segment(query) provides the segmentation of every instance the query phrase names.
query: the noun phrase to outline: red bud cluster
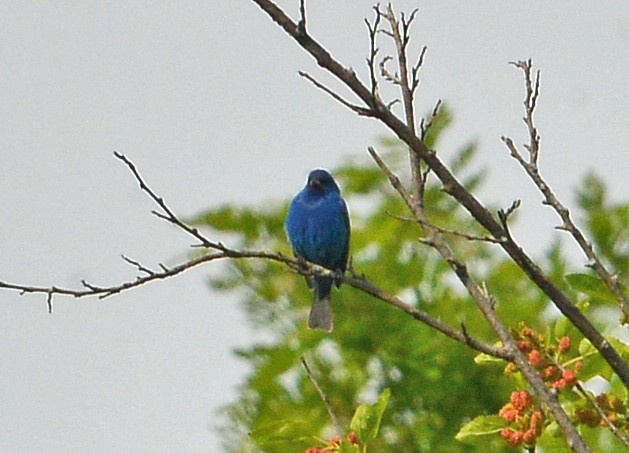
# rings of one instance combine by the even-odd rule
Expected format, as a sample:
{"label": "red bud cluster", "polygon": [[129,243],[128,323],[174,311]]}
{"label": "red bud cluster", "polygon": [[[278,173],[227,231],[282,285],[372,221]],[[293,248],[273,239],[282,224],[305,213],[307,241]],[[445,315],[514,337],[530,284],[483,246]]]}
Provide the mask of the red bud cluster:
{"label": "red bud cluster", "polygon": [[[554,340],[549,340],[544,334],[540,334],[536,330],[521,323],[517,329],[512,331],[518,349],[527,357],[528,361],[540,374],[548,387],[556,389],[572,388],[577,382],[576,374],[584,364],[580,361],[576,362],[568,368],[564,363],[569,363],[566,356],[571,349],[571,339],[567,336]],[[525,446],[530,447],[534,446],[542,432],[544,421],[543,413],[537,406],[532,395],[526,390],[512,391],[509,402],[500,409],[499,414],[503,419],[509,422],[509,426],[501,431],[501,436],[513,447]],[[508,363],[505,368],[505,375],[518,371],[514,363]],[[584,421],[590,414],[582,414]]]}
{"label": "red bud cluster", "polygon": [[534,446],[538,438],[541,434],[543,426],[543,414],[540,409],[535,409],[533,396],[526,390],[521,390],[512,392],[509,403],[505,404],[499,411],[499,415],[511,424],[511,428],[505,428],[501,431],[501,435],[512,447],[517,447],[523,444],[530,446]]}
{"label": "red bud cluster", "polygon": [[[547,341],[546,336],[527,326],[522,323],[513,333],[516,340],[516,344],[519,350],[526,354],[530,364],[539,371],[543,379],[551,387],[557,389],[570,388],[577,383],[576,374],[584,364],[579,361],[574,364],[573,369],[565,369],[560,366],[558,362],[562,357],[562,355],[568,353],[571,348],[571,340],[569,336],[564,336],[556,341],[556,343]],[[517,371],[514,364],[510,363],[505,368],[505,375]]]}

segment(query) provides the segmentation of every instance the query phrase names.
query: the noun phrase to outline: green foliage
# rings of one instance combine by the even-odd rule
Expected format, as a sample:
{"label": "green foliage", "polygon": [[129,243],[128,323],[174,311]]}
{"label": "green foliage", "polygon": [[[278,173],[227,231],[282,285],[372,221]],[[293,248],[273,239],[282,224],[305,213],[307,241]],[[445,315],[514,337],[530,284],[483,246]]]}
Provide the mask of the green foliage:
{"label": "green foliage", "polygon": [[601,279],[594,275],[581,273],[574,273],[565,275],[566,282],[567,281],[573,289],[587,296],[591,302],[596,302],[612,304],[612,305],[617,303],[614,295]]}
{"label": "green foliage", "polygon": [[478,438],[478,436],[485,436],[498,433],[507,426],[507,422],[501,417],[497,415],[488,415],[484,416],[478,416],[462,427],[460,431],[456,434],[456,439],[463,442],[472,442]]}
{"label": "green foliage", "polygon": [[365,443],[376,439],[382,418],[390,398],[390,390],[386,387],[379,397],[376,403],[371,404],[365,403],[358,406],[350,423],[350,430],[356,433],[359,441]]}
{"label": "green foliage", "polygon": [[[388,305],[346,285],[331,295],[336,329],[329,335],[307,329],[305,319],[313,297],[303,279],[280,265],[262,260],[235,260],[208,281],[214,289],[225,291],[238,291],[250,322],[264,333],[268,343],[236,351],[252,368],[240,389],[240,399],[222,410],[222,432],[226,451],[292,453],[325,446],[334,431],[324,403],[302,368],[300,357],[304,355],[346,432],[354,431],[372,452],[506,452],[512,450],[497,433],[506,423],[496,414],[521,382],[503,374],[504,362],[483,356],[474,360],[477,354]],[[497,339],[445,262],[433,251],[419,242],[424,232],[416,223],[403,220],[407,209],[372,162],[350,162],[333,172],[339,181],[352,214],[351,252],[353,267],[378,286],[457,328],[464,323],[468,333],[493,344]],[[448,235],[448,241],[479,281],[485,281],[496,301],[498,314],[512,328],[523,322],[541,331],[552,332],[553,340],[570,335],[575,345],[573,358],[584,356],[583,372],[590,376],[611,377],[600,357],[565,321],[547,316],[548,299],[533,286],[515,264],[506,259],[496,246]],[[225,234],[229,245],[291,253],[282,228],[288,200],[280,204],[268,204],[263,208],[220,207],[197,216],[195,223]],[[606,205],[604,188],[594,177],[588,178],[579,199],[595,244],[609,261],[625,270],[626,258],[616,248],[619,239],[627,240],[628,222],[622,223],[629,207]],[[567,264],[557,241],[540,261],[553,280],[586,308],[606,293],[590,274],[574,274],[583,263]],[[485,234],[430,176],[425,195],[429,218],[438,226],[480,236]],[[472,144],[465,147],[451,164],[468,188],[482,184],[483,173],[469,170],[477,147]],[[397,172],[408,163],[405,146],[387,139],[383,156]],[[605,451],[621,451],[603,430],[588,429],[588,441],[605,446]],[[445,108],[427,137],[434,148],[440,132],[450,123],[450,115]],[[566,446],[552,434],[552,422],[547,422],[540,444]],[[356,451],[356,447],[343,439],[339,451]],[[611,379],[611,391],[621,391]]]}
{"label": "green foliage", "polygon": [[590,174],[585,177],[583,187],[578,190],[578,202],[585,215],[585,223],[591,238],[602,257],[609,262],[620,275],[622,281],[626,286],[629,273],[629,203],[618,204],[610,203],[607,199],[605,184],[595,174]]}

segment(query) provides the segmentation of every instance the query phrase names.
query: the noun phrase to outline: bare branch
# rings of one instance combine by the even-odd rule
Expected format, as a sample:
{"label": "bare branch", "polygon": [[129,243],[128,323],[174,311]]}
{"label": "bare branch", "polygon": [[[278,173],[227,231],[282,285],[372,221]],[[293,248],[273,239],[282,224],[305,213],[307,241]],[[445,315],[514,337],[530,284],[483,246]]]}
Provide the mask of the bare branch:
{"label": "bare branch", "polygon": [[148,274],[146,275],[151,275],[155,274],[155,272],[146,267],[137,261],[125,256],[126,255],[121,255],[122,259],[126,262],[133,266],[141,272]]}
{"label": "bare branch", "polygon": [[578,381],[575,387],[576,387],[578,391],[588,402],[596,411],[607,428],[629,449],[629,437],[623,434],[614,424],[596,401],[583,387]]}
{"label": "bare branch", "polygon": [[419,73],[423,65],[424,60],[427,50],[427,46],[424,46],[421,51],[416,64],[412,67],[411,74],[411,89],[413,93],[414,93],[419,85],[420,81],[419,77]]}
{"label": "bare branch", "polygon": [[390,110],[393,106],[401,102],[398,98],[395,99],[389,102],[386,106],[386,108]]}
{"label": "bare branch", "polygon": [[401,82],[398,72],[392,73],[387,69],[386,64],[392,60],[392,56],[388,55],[382,59],[379,64],[381,76],[387,81],[395,85],[399,85]]}
{"label": "bare branch", "polygon": [[299,32],[303,35],[307,35],[306,18],[306,5],[305,7],[306,0],[300,0],[300,19],[298,23],[298,28]]}
{"label": "bare branch", "polygon": [[[316,61],[318,65],[335,76],[351,90],[365,103],[378,119],[403,141],[427,164],[442,183],[445,190],[451,195],[489,232],[498,239],[506,235],[502,226],[488,209],[484,206],[464,187],[444,164],[434,151],[430,150],[410,128],[390,111],[386,107],[379,99],[373,97],[371,91],[359,80],[354,71],[345,67],[332,57],[330,53],[310,36],[303,37],[298,34],[295,22],[270,0],[253,0],[260,8],[290,36],[294,38]],[[552,300],[557,307],[594,346],[620,378],[625,386],[629,388],[629,366],[590,321],[511,237],[508,241],[501,242],[501,246],[530,279]]]}
{"label": "bare branch", "polygon": [[318,81],[309,74],[302,71],[298,71],[298,74],[312,83],[314,86],[328,94],[338,102],[362,116],[374,116],[373,112],[370,109],[355,105],[346,100],[329,88]]}
{"label": "bare branch", "polygon": [[[512,355],[513,361],[527,381],[533,388],[540,399],[551,412],[564,433],[571,448],[578,452],[589,452],[590,450],[577,431],[555,396],[547,387],[538,371],[530,364],[527,357],[518,349],[514,339],[495,311],[495,302],[489,293],[485,284],[477,284],[470,275],[466,264],[456,258],[454,252],[448,244],[441,236],[439,229],[433,226],[428,219],[422,206],[418,206],[413,213],[417,219],[422,225],[427,237],[421,241],[434,248],[450,266],[495,332],[504,346]],[[518,206],[515,202],[511,208],[504,213],[505,223],[509,214]],[[464,335],[468,334],[464,330]]]}
{"label": "bare branch", "polygon": [[[282,254],[263,251],[242,251],[227,247],[220,242],[214,242],[202,237],[208,247],[216,251],[189,260],[172,267],[167,267],[160,263],[160,271],[155,271],[135,260],[122,255],[122,259],[143,274],[134,279],[112,286],[98,286],[82,280],[83,289],[62,288],[55,286],[48,287],[17,284],[0,281],[0,288],[18,291],[22,294],[29,293],[47,294],[48,311],[52,312],[52,295],[71,296],[78,299],[95,296],[101,299],[159,280],[165,280],[209,262],[225,259],[261,259],[283,264],[292,270],[304,276],[332,275],[339,280],[403,311],[415,319],[480,352],[507,360],[511,360],[511,356],[506,350],[488,344],[463,334],[422,311],[415,309],[398,298],[385,292],[369,281],[366,277],[353,274],[349,276],[339,276],[333,271],[323,268],[316,264],[293,258],[286,257]],[[154,214],[178,226],[187,232],[197,232],[193,236],[197,238],[198,231],[184,223],[144,181],[140,176],[134,164],[125,156],[117,155],[132,171],[142,190],[149,195],[166,213],[153,212]]]}
{"label": "bare branch", "polygon": [[[497,213],[501,223],[503,227],[503,229],[506,234],[504,237],[512,239],[511,238],[510,230],[508,224],[509,217],[521,206],[521,200],[517,199],[519,200],[514,200],[510,206],[507,210],[500,209]],[[504,238],[500,238],[501,240]]]}
{"label": "bare branch", "polygon": [[449,337],[477,351],[486,353],[491,356],[501,358],[508,361],[513,361],[513,353],[506,348],[493,346],[472,337],[463,332],[453,328],[434,318],[425,312],[417,309],[398,298],[387,293],[371,283],[363,276],[354,275],[350,277],[344,276],[342,280],[345,283],[366,293],[403,311],[417,320],[435,329]]}
{"label": "bare branch", "polygon": [[534,124],[533,117],[539,95],[540,81],[540,70],[536,71],[535,81],[533,81],[531,73],[532,69],[532,59],[525,61],[511,62],[509,63],[519,68],[524,72],[526,91],[526,96],[524,101],[525,115],[523,119],[529,132],[529,144],[524,146],[528,149],[530,158],[529,163],[534,166],[537,166],[539,154],[540,137]]}
{"label": "bare branch", "polygon": [[486,242],[496,244],[500,244],[504,239],[500,240],[493,237],[485,236],[477,236],[437,226],[433,224],[432,227],[436,229],[439,233],[449,235],[456,236],[467,240],[481,242]]}
{"label": "bare branch", "polygon": [[326,408],[338,435],[342,437],[343,435],[343,431],[338,419],[335,414],[328,396],[321,388],[309,367],[307,362],[304,356],[301,356],[300,359],[303,366],[305,370],[307,375],[312,383],[319,394]]}
{"label": "bare branch", "polygon": [[[387,293],[372,283],[365,277],[354,274],[342,276],[338,276],[333,271],[325,269],[318,265],[287,257],[281,254],[262,251],[239,251],[222,246],[224,251],[213,252],[190,260],[170,268],[160,265],[164,269],[160,272],[154,271],[150,274],[113,286],[97,286],[82,280],[83,289],[62,288],[55,286],[46,287],[16,284],[0,281],[0,288],[18,291],[21,293],[46,294],[49,311],[52,311],[52,295],[71,296],[78,299],[95,296],[101,299],[130,290],[151,282],[170,278],[209,262],[225,259],[262,259],[284,264],[294,271],[305,276],[324,275],[333,275],[343,282],[403,311],[415,319],[437,330],[451,338],[483,353],[507,360],[511,360],[511,354],[502,348],[493,346],[476,339],[468,337],[426,313],[407,304],[398,298]],[[136,267],[146,269],[146,267],[138,263]],[[130,264],[137,263],[133,260],[129,260]]]}
{"label": "bare branch", "polygon": [[53,309],[52,298],[53,296],[53,292],[51,291],[48,292],[47,301],[48,313],[51,314]]}
{"label": "bare branch", "polygon": [[388,178],[392,186],[398,193],[404,201],[409,209],[411,209],[413,205],[412,197],[404,187],[399,178],[399,177],[392,172],[373,147],[369,146],[367,150],[376,163],[382,170]]}
{"label": "bare branch", "polygon": [[[415,125],[414,96],[415,91],[419,83],[418,75],[426,50],[425,46],[419,56],[418,62],[409,72],[407,51],[411,36],[410,27],[416,16],[418,9],[414,9],[408,18],[403,12],[400,16],[400,20],[398,20],[393,10],[391,3],[389,3],[386,11],[383,15],[388,23],[390,32],[386,35],[391,37],[395,44],[396,49],[398,69],[391,81],[400,87],[403,106],[405,114],[406,125],[414,136],[416,132]],[[411,173],[411,197],[413,204],[419,207],[423,202],[425,183],[425,174],[422,170],[421,156],[409,145],[409,157]],[[381,68],[384,75],[390,74],[382,64]]]}
{"label": "bare branch", "polygon": [[510,137],[501,137],[511,155],[525,171],[544,197],[543,204],[550,206],[558,215],[563,223],[556,228],[570,233],[573,238],[589,261],[588,267],[592,268],[614,296],[620,307],[623,314],[621,322],[625,324],[629,323],[629,299],[620,287],[614,272],[607,269],[605,265],[583,233],[573,221],[569,210],[557,197],[540,173],[539,167],[540,138],[533,120],[533,115],[539,95],[539,70],[534,83],[531,76],[532,68],[532,61],[528,60],[512,64],[522,70],[524,74],[526,94],[524,102],[525,114],[524,121],[527,126],[529,142],[523,146],[528,150],[529,160],[525,159]]}
{"label": "bare branch", "polygon": [[434,122],[438,116],[442,103],[442,99],[438,99],[432,111],[431,115],[427,121],[421,120],[420,125],[420,132],[422,141],[426,139],[426,135],[432,126],[433,126]]}
{"label": "bare branch", "polygon": [[[501,242],[493,237],[485,236],[477,236],[457,231],[438,226],[433,224],[432,227],[436,229],[440,234],[450,235],[462,238],[470,241],[487,242],[497,244]],[[417,221],[417,219],[403,216],[387,211],[386,214],[400,221],[409,223],[422,224],[422,223]]]}
{"label": "bare branch", "polygon": [[379,50],[377,46],[377,35],[379,31],[381,17],[381,13],[378,6],[374,6],[375,16],[373,23],[366,19],[365,20],[369,35],[370,45],[369,55],[367,59],[367,64],[369,69],[371,84],[371,93],[373,98],[379,98],[378,87],[378,81],[376,73],[376,61]]}
{"label": "bare branch", "polygon": [[114,151],[114,156],[123,162],[130,170],[139,184],[141,190],[148,194],[151,199],[162,209],[164,213],[153,212],[155,215],[179,227],[195,238],[205,247],[209,248],[222,249],[219,245],[207,239],[195,228],[189,227],[178,219],[166,204],[162,198],[158,196],[148,187],[143,179],[140,175],[135,165],[123,154]]}

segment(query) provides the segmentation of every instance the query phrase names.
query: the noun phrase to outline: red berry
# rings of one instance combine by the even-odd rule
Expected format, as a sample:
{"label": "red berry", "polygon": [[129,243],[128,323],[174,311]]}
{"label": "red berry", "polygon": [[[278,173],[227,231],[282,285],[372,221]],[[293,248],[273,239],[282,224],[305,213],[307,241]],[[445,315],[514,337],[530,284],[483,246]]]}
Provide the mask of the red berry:
{"label": "red berry", "polygon": [[536,433],[534,429],[531,428],[529,429],[523,433],[523,441],[527,443],[531,443],[534,441],[536,437]]}
{"label": "red berry", "polygon": [[571,386],[575,384],[576,382],[576,376],[574,371],[569,369],[563,371],[562,376],[566,383],[566,386]]}
{"label": "red berry", "polygon": [[537,335],[536,331],[528,327],[524,327],[522,330],[522,335],[529,338],[529,339],[533,339]]}
{"label": "red berry", "polygon": [[528,407],[532,404],[533,400],[532,396],[529,391],[525,390],[521,390],[520,393],[520,398],[522,406],[522,410]]}
{"label": "red berry", "polygon": [[513,431],[508,428],[504,428],[501,432],[501,436],[506,440],[509,440],[513,432]]}
{"label": "red berry", "polygon": [[511,422],[515,421],[518,416],[519,416],[519,412],[518,410],[511,407],[506,409],[505,410],[506,406],[499,411],[499,416],[506,420],[506,421]]}
{"label": "red berry", "polygon": [[560,371],[556,366],[552,365],[551,365],[547,367],[542,371],[542,377],[546,380],[553,380],[557,379],[560,375]]}
{"label": "red berry", "polygon": [[537,349],[533,349],[528,355],[528,359],[531,364],[531,365],[536,366],[540,363],[542,359],[540,353]]}
{"label": "red berry", "polygon": [[543,416],[542,412],[540,410],[536,410],[532,413],[530,421],[530,428],[537,430],[537,428],[541,426],[541,423]]}
{"label": "red berry", "polygon": [[353,431],[347,435],[347,439],[350,443],[355,444],[359,443],[358,442],[358,439],[357,434]]}
{"label": "red berry", "polygon": [[327,446],[331,446],[329,447],[335,446],[339,446],[341,442],[341,440],[340,436],[336,435],[329,439]]}
{"label": "red berry", "polygon": [[561,378],[552,383],[553,388],[559,389],[563,388],[567,386],[567,383],[565,379],[563,378]]}
{"label": "red berry", "polygon": [[514,431],[508,441],[509,444],[515,447],[519,446],[522,443],[523,439],[523,433],[518,431]]}
{"label": "red berry", "polygon": [[569,350],[571,345],[571,341],[569,337],[565,336],[560,339],[558,347],[560,354]]}
{"label": "red berry", "polygon": [[513,391],[510,397],[510,401],[514,408],[520,411],[527,408],[532,402],[532,395],[526,390],[519,391]]}
{"label": "red berry", "polygon": [[531,349],[531,345],[529,342],[525,341],[518,341],[516,344],[517,347],[520,351],[525,352],[529,352]]}

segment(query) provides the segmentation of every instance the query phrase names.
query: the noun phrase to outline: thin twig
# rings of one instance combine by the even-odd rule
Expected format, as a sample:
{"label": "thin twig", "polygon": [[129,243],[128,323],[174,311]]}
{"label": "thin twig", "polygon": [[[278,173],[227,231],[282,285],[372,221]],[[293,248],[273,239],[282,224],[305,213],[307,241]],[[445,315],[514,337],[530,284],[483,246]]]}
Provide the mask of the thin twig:
{"label": "thin twig", "polygon": [[[440,235],[439,230],[434,227],[427,218],[423,206],[416,206],[413,212],[418,222],[422,224],[427,237],[421,239],[422,242],[435,249],[450,266],[493,329],[506,349],[512,354],[513,361],[533,388],[539,397],[550,410],[565,434],[568,442],[575,451],[582,452],[591,452],[588,448],[554,395],[547,388],[539,372],[535,370],[526,357],[517,347],[515,341],[506,327],[498,317],[494,309],[495,304],[485,285],[478,285],[471,277],[466,265],[457,259],[452,249]],[[378,165],[389,178],[389,180],[396,190],[401,191],[394,183],[398,179],[374,151],[369,150]],[[510,212],[504,214],[506,220]],[[467,337],[467,332],[463,329],[463,334]]]}
{"label": "thin twig", "polygon": [[343,435],[343,431],[341,425],[338,420],[333,409],[329,398],[327,394],[321,388],[309,367],[306,360],[304,356],[301,356],[300,359],[303,366],[305,370],[307,375],[312,383],[319,394],[326,408],[338,435],[342,437]]}
{"label": "thin twig", "polygon": [[422,141],[425,140],[427,134],[431,127],[433,126],[434,122],[438,116],[442,104],[442,100],[438,99],[434,107],[428,120],[426,121],[422,118],[420,125],[420,129],[421,137]]}
{"label": "thin twig", "polygon": [[[232,249],[220,243],[203,238],[215,251],[170,267],[159,264],[161,271],[155,271],[137,261],[122,255],[123,260],[131,265],[144,275],[135,277],[135,279],[111,286],[100,286],[81,280],[83,289],[62,288],[55,286],[38,286],[8,283],[0,281],[0,288],[18,291],[22,294],[29,293],[41,293],[47,295],[48,310],[52,313],[52,301],[53,295],[71,296],[78,299],[93,296],[103,299],[154,281],[167,279],[206,263],[223,259],[261,259],[284,264],[290,269],[305,276],[324,275],[333,275],[341,281],[403,311],[415,319],[455,340],[464,344],[480,352],[507,360],[511,359],[510,354],[505,350],[464,335],[457,330],[423,312],[405,303],[398,298],[387,293],[369,281],[365,276],[351,275],[339,276],[334,272],[315,264],[288,257],[282,254],[263,251],[247,251]],[[145,193],[167,213],[155,213],[188,233],[198,231],[184,222],[166,205],[165,201],[152,190],[140,176],[134,164],[127,158],[121,155],[117,157],[129,167]]]}
{"label": "thin twig", "polygon": [[557,197],[540,173],[539,166],[540,138],[536,127],[533,118],[539,95],[539,80],[540,74],[537,70],[534,82],[532,78],[532,62],[530,60],[510,63],[522,70],[524,74],[526,93],[524,103],[525,116],[523,119],[527,127],[529,138],[529,143],[524,145],[529,155],[528,161],[518,149],[511,138],[502,136],[502,140],[512,156],[525,171],[544,197],[543,204],[550,206],[558,215],[563,223],[556,228],[568,232],[573,238],[589,261],[589,265],[597,274],[614,296],[622,311],[624,323],[629,323],[629,299],[619,286],[618,279],[615,274],[607,269],[605,265],[583,233],[573,221],[569,210]]}
{"label": "thin twig", "polygon": [[373,23],[366,19],[364,21],[368,29],[370,46],[369,55],[367,59],[367,64],[369,69],[372,97],[379,99],[378,86],[378,81],[376,73],[376,61],[379,50],[377,46],[377,36],[380,26],[381,14],[378,6],[374,6],[375,16]]}
{"label": "thin twig", "polygon": [[[426,163],[441,182],[445,191],[453,197],[491,234],[498,239],[506,236],[503,227],[490,210],[480,203],[478,199],[463,186],[435,152],[429,149],[413,131],[390,111],[383,102],[373,97],[371,91],[358,78],[355,71],[342,65],[319,43],[310,36],[300,36],[295,22],[271,0],[253,0],[266,14],[316,60],[318,65],[333,75],[347,87],[368,106],[375,116],[403,141]],[[525,273],[553,302],[556,306],[592,344],[619,377],[625,386],[629,388],[629,365],[622,358],[618,352],[604,337],[574,303],[525,252],[512,237],[501,243],[501,247]],[[589,451],[580,437],[566,434],[569,441],[577,451]],[[562,430],[575,431],[572,426],[563,426],[559,423]]]}
{"label": "thin twig", "polygon": [[[405,115],[405,123],[413,135],[415,135],[415,129],[414,94],[416,86],[419,82],[414,79],[417,74],[409,76],[407,51],[410,40],[410,28],[418,10],[416,8],[407,19],[403,13],[400,20],[399,22],[389,2],[386,12],[383,14],[389,25],[389,35],[393,40],[395,44],[397,52],[398,73],[398,84],[400,88]],[[423,202],[423,190],[424,186],[423,175],[420,156],[409,145],[409,155],[412,185],[411,190],[412,205],[420,206]],[[423,61],[423,55],[420,55],[420,61]]]}
{"label": "thin twig", "polygon": [[579,392],[597,412],[603,422],[610,431],[629,449],[629,437],[621,432],[608,417],[603,410],[598,404],[594,398],[585,390],[581,384],[577,382],[576,387]]}
{"label": "thin twig", "polygon": [[182,229],[194,237],[205,247],[221,250],[221,245],[211,241],[203,236],[196,228],[190,227],[177,218],[161,197],[157,196],[146,184],[136,167],[125,155],[114,151],[114,156],[123,162],[130,169],[139,185],[141,190],[148,194],[151,199],[162,209],[164,214],[155,212],[155,214]]}
{"label": "thin twig", "polygon": [[369,117],[370,116],[374,116],[374,114],[370,109],[353,104],[343,98],[338,94],[317,80],[309,74],[302,71],[298,71],[298,74],[312,83],[316,87],[324,92],[329,95],[338,102],[360,115]]}
{"label": "thin twig", "polygon": [[300,19],[298,23],[299,32],[304,35],[308,34],[307,33],[306,18],[306,0],[300,0]]}

